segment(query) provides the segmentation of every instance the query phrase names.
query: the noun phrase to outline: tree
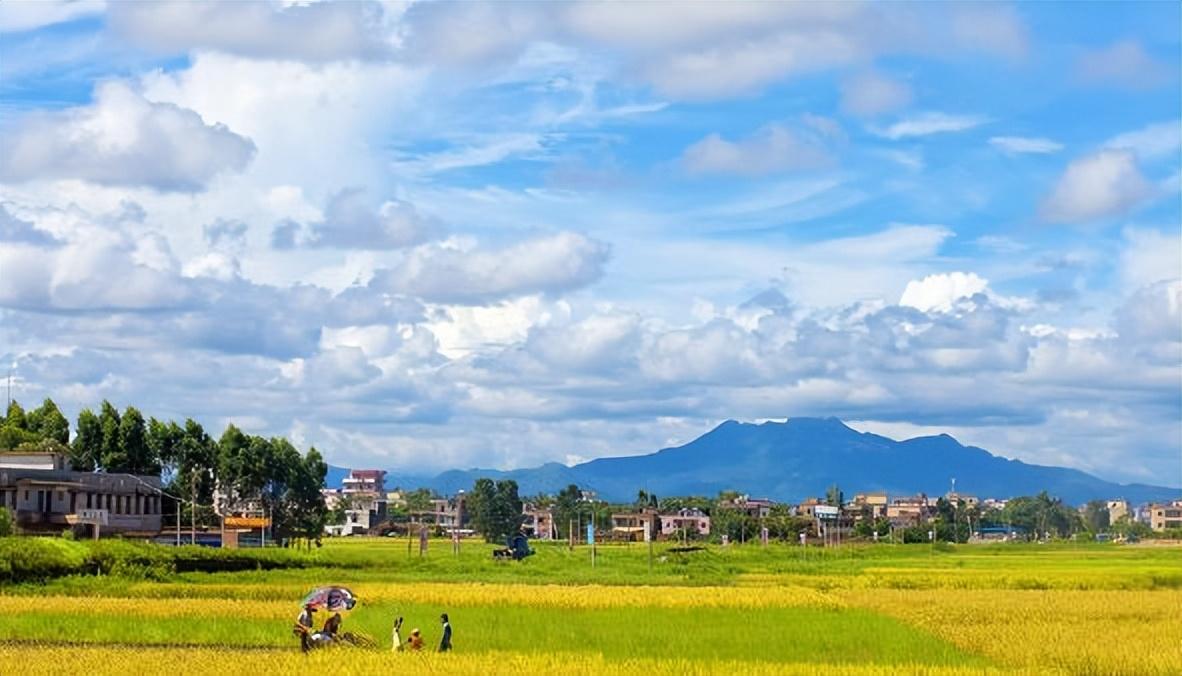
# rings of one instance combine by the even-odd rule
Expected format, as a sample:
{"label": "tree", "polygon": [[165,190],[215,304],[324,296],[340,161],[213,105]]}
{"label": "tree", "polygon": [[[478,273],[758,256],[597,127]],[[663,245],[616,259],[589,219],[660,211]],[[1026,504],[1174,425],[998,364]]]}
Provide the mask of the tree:
{"label": "tree", "polygon": [[826,494],[826,504],[833,506],[840,507],[844,504],[844,495],[840,488],[835,484],[829,487]]}
{"label": "tree", "polygon": [[496,485],[491,479],[481,477],[474,482],[472,490],[468,496],[468,501],[472,525],[475,530],[483,535],[487,542],[492,542],[496,540],[493,533],[494,527],[494,518],[493,513],[496,496]]}
{"label": "tree", "polygon": [[1110,525],[1110,514],[1106,502],[1101,500],[1092,500],[1085,505],[1083,517],[1084,523],[1088,531],[1092,533],[1099,533],[1106,532]]}
{"label": "tree", "polygon": [[492,526],[495,541],[505,541],[511,536],[519,533],[524,520],[522,511],[523,505],[518,493],[518,485],[513,479],[496,481]]}
{"label": "tree", "polygon": [[79,413],[75,438],[71,444],[70,459],[72,468],[77,471],[93,471],[100,465],[102,450],[102,430],[100,418],[87,408],[83,408]]}
{"label": "tree", "polygon": [[162,471],[168,474],[175,473],[181,451],[181,442],[184,437],[184,431],[175,421],[163,422],[153,417],[148,420],[146,434],[148,447],[153,455],[160,462]]}
{"label": "tree", "polygon": [[559,492],[555,499],[552,514],[560,538],[570,538],[571,523],[578,519],[581,495],[581,491],[577,485],[571,484]]}
{"label": "tree", "polygon": [[3,425],[16,430],[29,431],[25,411],[18,401],[12,400],[8,406]]}
{"label": "tree", "polygon": [[15,449],[23,444],[36,443],[40,438],[35,432],[29,431],[25,412],[19,403],[14,400],[9,405],[6,416],[0,426],[0,450],[10,450]]}
{"label": "tree", "polygon": [[407,492],[405,498],[407,511],[411,513],[420,512],[425,512],[431,510],[431,502],[433,498],[433,494],[431,490],[426,488],[420,488]]}
{"label": "tree", "polygon": [[125,463],[121,469],[108,468],[108,471],[121,471],[133,474],[150,475],[159,475],[161,470],[159,459],[153,454],[147,439],[146,426],[144,418],[138,409],[128,405],[121,417],[119,424],[119,442]]}
{"label": "tree", "polygon": [[120,418],[117,410],[109,401],[103,400],[99,416],[101,428],[101,440],[100,465],[104,471],[111,472],[123,471],[127,464],[127,459],[120,444]]}
{"label": "tree", "polygon": [[69,423],[52,399],[46,398],[40,407],[30,412],[27,417],[28,431],[33,432],[43,439],[50,439],[64,445],[69,443]]}
{"label": "tree", "polygon": [[5,507],[0,507],[0,537],[5,537],[13,535],[16,533],[16,523],[10,511]]}
{"label": "tree", "polygon": [[294,533],[309,540],[318,539],[323,532],[329,516],[321,490],[324,486],[327,472],[327,465],[315,447],[311,447],[305,456],[291,466],[287,480],[288,487],[284,499],[288,512],[296,515],[293,521]]}

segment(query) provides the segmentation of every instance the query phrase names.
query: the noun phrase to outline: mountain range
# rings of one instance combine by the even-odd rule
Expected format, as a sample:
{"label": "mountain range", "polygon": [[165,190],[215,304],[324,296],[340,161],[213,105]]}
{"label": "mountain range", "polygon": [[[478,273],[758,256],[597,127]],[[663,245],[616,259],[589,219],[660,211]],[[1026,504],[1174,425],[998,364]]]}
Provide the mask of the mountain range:
{"label": "mountain range", "polygon": [[[884,491],[893,496],[918,494],[941,495],[948,491],[954,477],[958,493],[997,498],[1036,494],[1043,489],[1073,505],[1091,500],[1123,498],[1135,504],[1182,497],[1182,489],[1142,484],[1116,484],[1075,469],[1030,464],[998,457],[983,449],[962,444],[947,434],[897,441],[877,434],[858,432],[835,418],[791,418],[784,422],[745,423],[729,420],[685,445],[663,449],[648,455],[602,458],[571,466],[551,462],[537,467],[504,471],[484,469],[450,470],[433,477],[414,477],[390,471],[388,486],[426,487],[446,496],[470,488],[479,477],[516,479],[521,494],[554,493],[572,483],[597,492],[602,499],[615,502],[631,502],[641,488],[658,496],[715,495],[722,490],[736,490],[754,497],[767,497],[782,501],[798,501],[809,496],[823,497],[828,486],[838,484],[846,493]],[[328,485],[337,487],[349,470],[330,466]]]}

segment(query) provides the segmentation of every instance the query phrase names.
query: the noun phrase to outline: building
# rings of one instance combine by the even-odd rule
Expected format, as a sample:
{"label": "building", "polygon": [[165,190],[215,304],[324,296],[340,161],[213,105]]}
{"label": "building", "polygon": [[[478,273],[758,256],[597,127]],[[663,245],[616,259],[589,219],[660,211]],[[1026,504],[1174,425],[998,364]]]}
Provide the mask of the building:
{"label": "building", "polygon": [[976,496],[955,492],[950,492],[945,494],[944,498],[954,507],[959,505],[959,503],[963,501],[966,507],[971,508],[978,506],[980,502]]}
{"label": "building", "polygon": [[898,498],[892,501],[887,507],[886,515],[894,528],[904,528],[922,525],[926,523],[934,511],[934,502],[925,495],[921,494],[913,497]]}
{"label": "building", "polygon": [[26,453],[0,453],[0,505],[12,511],[18,527],[25,531],[42,532],[62,531],[83,521],[81,511],[86,510],[105,523],[100,526],[100,533],[116,533],[135,536],[153,536],[161,531],[163,502],[162,485],[159,477],[70,471],[65,455],[49,452],[30,452]]}
{"label": "building", "polygon": [[364,534],[387,519],[387,501],[385,489],[385,480],[386,472],[382,470],[351,470],[349,474],[343,481],[343,488],[338,494],[325,494],[327,504],[331,498],[334,505],[341,501],[346,503],[346,519],[344,525],[331,527],[330,532],[341,535]]}
{"label": "building", "polygon": [[1163,531],[1167,529],[1177,529],[1182,528],[1182,500],[1178,500],[1163,504],[1151,504],[1149,508],[1150,528],[1155,531]]}
{"label": "building", "polygon": [[533,538],[543,540],[554,540],[556,536],[554,517],[551,508],[541,508],[526,503],[523,507],[523,520],[522,529]]}
{"label": "building", "polygon": [[654,509],[646,508],[638,512],[618,513],[612,514],[611,519],[612,524],[611,533],[615,536],[630,540],[638,540],[643,539],[646,526],[650,535],[655,535],[660,527],[659,513]]}
{"label": "building", "polygon": [[459,491],[456,496],[449,498],[432,498],[431,503],[431,509],[426,512],[421,512],[417,514],[420,523],[434,525],[449,532],[463,528],[468,520],[465,504],[466,500],[464,491]]}
{"label": "building", "polygon": [[1133,518],[1133,512],[1129,503],[1123,499],[1117,499],[1113,500],[1108,500],[1106,504],[1109,514],[1109,519],[1110,523],[1114,523],[1124,517]]}
{"label": "building", "polygon": [[769,499],[754,499],[750,498],[746,495],[742,495],[732,500],[727,500],[719,503],[719,509],[732,509],[740,511],[753,518],[760,519],[767,517],[776,503]]}
{"label": "building", "polygon": [[868,510],[869,518],[873,521],[881,518],[885,518],[888,505],[888,497],[886,492],[856,494],[853,500],[848,506],[849,510],[859,520],[863,517],[863,512]]}
{"label": "building", "polygon": [[664,514],[659,516],[661,534],[665,536],[673,536],[679,532],[696,533],[701,536],[709,536],[711,528],[711,521],[709,516],[697,508],[683,508],[672,514]]}

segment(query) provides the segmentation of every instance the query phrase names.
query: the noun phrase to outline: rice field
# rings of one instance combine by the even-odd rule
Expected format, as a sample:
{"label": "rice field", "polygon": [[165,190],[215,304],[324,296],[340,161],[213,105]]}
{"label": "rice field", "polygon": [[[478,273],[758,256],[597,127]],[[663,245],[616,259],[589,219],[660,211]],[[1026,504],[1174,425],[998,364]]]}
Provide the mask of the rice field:
{"label": "rice field", "polygon": [[[789,546],[715,548],[685,556],[657,548],[651,560],[644,546],[602,547],[592,568],[588,550],[538,545],[539,555],[520,563],[493,563],[486,546],[466,543],[459,557],[440,545],[421,558],[392,541],[360,539],[332,542],[307,556],[349,564],[345,567],[222,573],[186,573],[162,582],[114,576],[65,578],[45,584],[0,586],[0,674],[169,674],[177,675],[326,673],[493,674],[1003,674],[1026,673],[1165,675],[1182,673],[1182,549],[1169,547],[1071,546],[866,547],[807,554]],[[302,594],[318,584],[347,584],[361,600],[342,628],[375,638],[378,649],[339,647],[302,654],[290,631]],[[392,651],[390,628],[395,617],[404,616],[403,637],[414,627],[422,629],[427,649],[418,653]],[[450,613],[454,652],[437,654],[440,612]]]}

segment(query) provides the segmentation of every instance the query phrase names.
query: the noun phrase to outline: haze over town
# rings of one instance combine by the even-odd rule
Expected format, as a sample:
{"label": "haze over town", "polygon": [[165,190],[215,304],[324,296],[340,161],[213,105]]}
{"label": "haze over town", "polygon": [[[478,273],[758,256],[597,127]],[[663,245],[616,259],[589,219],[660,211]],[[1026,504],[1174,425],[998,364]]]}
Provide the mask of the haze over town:
{"label": "haze over town", "polygon": [[648,452],[692,440],[722,421],[830,415],[895,438],[943,432],[1006,457],[1085,470],[1109,480],[1182,486],[1182,224],[1178,4],[1083,4],[1066,13],[1052,4],[714,4],[621,6],[612,4],[349,3],[308,6],[89,2],[5,4],[0,13],[0,353],[13,397],[31,405],[51,395],[69,418],[105,399],[163,419],[193,416],[215,431],[231,422],[253,434],[284,435],[340,466],[382,467],[421,476],[457,466],[507,468]]}

